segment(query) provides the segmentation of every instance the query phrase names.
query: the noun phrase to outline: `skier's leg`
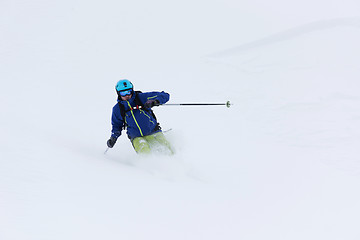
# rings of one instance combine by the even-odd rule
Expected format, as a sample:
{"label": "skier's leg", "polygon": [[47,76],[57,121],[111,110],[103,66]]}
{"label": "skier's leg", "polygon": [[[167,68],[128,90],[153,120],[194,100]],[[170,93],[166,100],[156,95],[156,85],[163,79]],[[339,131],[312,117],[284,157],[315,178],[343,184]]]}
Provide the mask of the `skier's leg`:
{"label": "skier's leg", "polygon": [[171,155],[173,155],[175,153],[169,141],[168,141],[163,133],[164,132],[158,132],[156,133],[151,135],[157,142],[164,146],[170,151]]}
{"label": "skier's leg", "polygon": [[132,144],[135,150],[138,154],[149,154],[151,151],[150,147],[147,141],[142,137],[137,137],[132,140]]}

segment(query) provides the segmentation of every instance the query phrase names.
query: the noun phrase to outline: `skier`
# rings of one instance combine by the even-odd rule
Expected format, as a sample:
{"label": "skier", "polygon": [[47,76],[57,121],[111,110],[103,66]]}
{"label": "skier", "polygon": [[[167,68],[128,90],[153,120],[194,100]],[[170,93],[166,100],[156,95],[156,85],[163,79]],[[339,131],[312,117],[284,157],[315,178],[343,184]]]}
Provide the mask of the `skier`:
{"label": "skier", "polygon": [[107,141],[107,145],[110,149],[114,146],[123,129],[127,129],[127,134],[135,150],[139,154],[147,154],[151,153],[152,149],[160,146],[168,150],[169,154],[175,154],[170,144],[165,137],[157,120],[151,108],[166,103],[169,99],[169,94],[163,91],[161,92],[148,92],[134,91],[133,85],[128,79],[118,80],[115,88],[118,95],[117,105],[113,106],[111,124],[112,122],[112,130],[110,139]]}

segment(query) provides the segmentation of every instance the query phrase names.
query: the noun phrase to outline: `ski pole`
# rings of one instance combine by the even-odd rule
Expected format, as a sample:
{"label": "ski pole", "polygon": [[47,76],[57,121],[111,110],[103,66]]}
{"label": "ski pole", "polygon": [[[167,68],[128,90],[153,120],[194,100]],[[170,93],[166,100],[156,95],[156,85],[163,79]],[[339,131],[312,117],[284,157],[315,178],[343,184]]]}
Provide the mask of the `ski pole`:
{"label": "ski pole", "polygon": [[108,152],[109,148],[108,146],[104,153],[105,154]]}
{"label": "ski pole", "polygon": [[161,106],[167,106],[165,105],[170,106],[202,106],[219,105],[223,105],[229,108],[232,104],[231,105],[230,101],[225,102],[227,103],[183,103],[169,104],[165,104]]}

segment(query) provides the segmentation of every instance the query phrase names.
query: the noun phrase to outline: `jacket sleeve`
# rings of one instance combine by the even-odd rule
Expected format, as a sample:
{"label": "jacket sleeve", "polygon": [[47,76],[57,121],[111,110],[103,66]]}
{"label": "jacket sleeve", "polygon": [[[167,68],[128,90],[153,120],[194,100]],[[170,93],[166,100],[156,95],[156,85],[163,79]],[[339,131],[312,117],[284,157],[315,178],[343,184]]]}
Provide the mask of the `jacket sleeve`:
{"label": "jacket sleeve", "polygon": [[170,95],[167,93],[163,91],[161,92],[149,92],[141,93],[139,96],[140,99],[142,103],[144,103],[149,100],[158,100],[160,104],[164,104],[169,101]]}
{"label": "jacket sleeve", "polygon": [[112,128],[111,137],[113,137],[117,139],[121,134],[124,125],[124,121],[121,115],[120,110],[120,108],[117,103],[113,108],[112,113],[111,124],[112,122]]}

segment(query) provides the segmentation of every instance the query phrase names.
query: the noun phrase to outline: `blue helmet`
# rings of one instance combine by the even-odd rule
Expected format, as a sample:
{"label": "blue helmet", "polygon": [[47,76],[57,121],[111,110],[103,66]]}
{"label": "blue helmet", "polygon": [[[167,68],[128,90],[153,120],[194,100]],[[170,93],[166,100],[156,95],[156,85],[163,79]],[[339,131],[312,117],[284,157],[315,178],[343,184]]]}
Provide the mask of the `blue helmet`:
{"label": "blue helmet", "polygon": [[119,80],[116,85],[116,91],[119,92],[127,90],[131,90],[133,89],[133,85],[129,80],[125,79],[121,80]]}

